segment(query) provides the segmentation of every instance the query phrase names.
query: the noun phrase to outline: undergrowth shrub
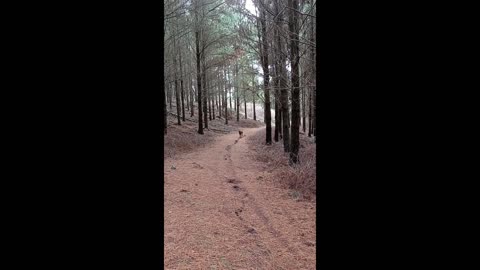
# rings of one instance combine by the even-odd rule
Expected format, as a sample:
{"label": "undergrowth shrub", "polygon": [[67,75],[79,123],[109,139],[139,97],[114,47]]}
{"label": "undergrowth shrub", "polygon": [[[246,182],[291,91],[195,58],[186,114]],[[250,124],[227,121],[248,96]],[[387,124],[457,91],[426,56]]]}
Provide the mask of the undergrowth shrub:
{"label": "undergrowth shrub", "polygon": [[266,130],[263,129],[258,132],[247,139],[252,147],[256,149],[254,157],[257,161],[268,163],[269,169],[273,174],[273,178],[275,182],[284,187],[300,193],[302,198],[309,199],[315,199],[316,187],[316,147],[312,139],[300,134],[300,143],[303,147],[299,148],[299,157],[300,163],[290,166],[288,160],[289,160],[288,153],[285,153],[283,149],[283,141],[273,142],[271,146],[265,145],[265,134]]}

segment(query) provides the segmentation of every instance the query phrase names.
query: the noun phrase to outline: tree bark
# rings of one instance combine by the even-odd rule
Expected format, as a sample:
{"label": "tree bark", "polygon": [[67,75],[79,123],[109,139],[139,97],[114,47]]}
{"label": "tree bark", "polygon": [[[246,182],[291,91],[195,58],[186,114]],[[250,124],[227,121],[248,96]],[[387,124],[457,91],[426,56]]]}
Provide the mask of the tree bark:
{"label": "tree bark", "polygon": [[[303,87],[301,88],[302,94],[302,107],[303,119],[302,123],[303,133],[307,132],[306,131],[306,91],[305,93],[306,89],[307,88]],[[305,79],[302,80],[305,81]],[[305,84],[301,85],[304,86],[304,85]]]}
{"label": "tree bark", "polygon": [[[167,111],[166,106],[167,108],[166,101],[166,94],[167,92],[165,86],[165,77],[162,82],[161,82],[163,85],[163,92],[164,102],[163,106],[164,106],[163,110],[164,114],[164,134],[167,134]],[[165,23],[164,25],[163,38],[162,38],[164,41],[165,37]],[[163,72],[164,76],[165,76],[165,72]]]}
{"label": "tree bark", "polygon": [[225,89],[224,96],[224,100],[225,118],[225,125],[228,125],[228,111],[227,96],[228,86],[227,75],[227,71],[228,70],[224,69],[224,83]]}
{"label": "tree bark", "polygon": [[262,39],[263,43],[262,54],[262,62],[264,77],[265,106],[265,112],[266,134],[266,144],[269,145],[272,143],[271,117],[270,100],[269,83],[268,50],[268,43],[266,19],[266,12],[264,8],[261,8],[260,15],[260,19],[262,27]]}
{"label": "tree bark", "polygon": [[232,106],[232,94],[231,87],[227,87],[230,89],[228,89],[229,97],[230,109],[232,110],[233,109]]}
{"label": "tree bark", "polygon": [[278,65],[277,63],[276,73],[277,81],[276,79],[275,96],[275,126],[274,141],[277,142],[279,141],[279,136],[282,126],[281,128],[280,113],[281,108],[280,97],[280,90],[279,92],[280,85],[280,81],[278,71]]}
{"label": "tree bark", "polygon": [[[286,79],[287,76],[286,71],[286,66],[285,57],[283,51],[283,47],[282,38],[277,30],[276,34],[276,38],[278,51],[277,53],[278,57],[278,65],[277,65],[279,77],[280,111],[280,122],[283,129],[278,131],[280,136],[283,140],[284,152],[290,152],[290,121],[288,95],[288,87]],[[282,29],[283,13],[280,9],[279,0],[275,0],[275,5],[277,16],[275,22],[277,26],[277,29]]]}
{"label": "tree bark", "polygon": [[256,120],[256,109],[255,104],[256,92],[253,92],[252,96],[253,104],[253,118],[255,122]]}
{"label": "tree bark", "polygon": [[167,134],[167,124],[168,126],[167,117],[167,101],[165,87],[164,89],[164,93],[165,91],[164,96],[164,134]]}
{"label": "tree bark", "polygon": [[[175,91],[176,107],[177,111],[177,115],[178,125],[181,125],[181,120],[180,116],[181,114],[180,95],[178,87],[177,68],[177,60],[176,62],[177,56],[177,49],[174,50],[173,59],[174,79]],[[175,33],[173,39],[173,45],[175,49],[176,47],[176,42]]]}
{"label": "tree bark", "polygon": [[202,85],[200,64],[201,56],[199,45],[200,40],[199,39],[199,33],[198,29],[195,33],[196,51],[196,56],[197,76],[197,92],[198,98],[197,96],[198,108],[198,114],[199,118],[198,122],[199,126],[198,133],[200,134],[204,134],[203,130],[202,113],[202,108],[201,104],[202,98]]}
{"label": "tree bark", "polygon": [[[219,95],[218,86],[215,87],[215,88],[217,92],[218,93],[214,93],[214,105],[213,116],[215,120],[217,118],[215,114],[215,109],[216,107],[218,113],[219,111]],[[218,78],[217,79],[218,81]]]}
{"label": "tree bark", "polygon": [[237,122],[239,122],[239,118],[240,104],[239,85],[239,81],[238,76],[239,71],[238,68],[238,64],[236,64],[235,67],[235,77],[236,99],[236,106],[237,118]]}
{"label": "tree bark", "polygon": [[245,108],[244,107],[245,115],[245,119],[249,119],[247,117],[247,108],[246,95],[246,91],[244,88],[244,92],[243,94],[244,98],[244,102]]}
{"label": "tree bark", "polygon": [[185,123],[185,113],[184,100],[184,96],[183,71],[182,59],[181,54],[182,56],[180,49],[180,45],[179,47],[179,56],[180,72],[180,76],[181,94],[181,105],[182,115],[182,119]]}
{"label": "tree bark", "polygon": [[[315,143],[316,141],[316,120],[317,116],[316,95],[316,66],[315,49],[312,45],[311,49],[312,59],[312,70],[313,83],[312,92],[313,97],[312,120],[312,126],[313,134],[315,137]],[[311,37],[311,41],[313,44],[315,35],[315,30],[314,25],[315,27],[315,22],[314,18],[311,18],[312,21],[311,26],[311,32],[312,32]]]}
{"label": "tree bark", "polygon": [[288,0],[289,9],[289,22],[290,40],[291,44],[290,49],[290,60],[292,67],[291,77],[292,97],[292,115],[291,138],[291,147],[290,156],[289,160],[290,164],[297,163],[299,162],[298,151],[299,153],[299,132],[300,112],[299,89],[299,46],[297,41],[299,37],[298,24],[298,14],[293,10],[298,10],[298,0]]}
{"label": "tree bark", "polygon": [[207,97],[208,93],[206,87],[207,89],[206,82],[206,77],[207,69],[206,71],[205,57],[203,53],[202,56],[202,77],[204,93],[202,103],[203,101],[203,104],[204,128],[208,129],[208,114]]}
{"label": "tree bark", "polygon": [[190,103],[191,110],[190,111],[191,115],[189,116],[194,117],[194,105],[195,99],[194,86],[193,78],[191,76],[190,78],[190,83],[189,88],[191,96]]}
{"label": "tree bark", "polygon": [[206,87],[207,93],[207,101],[208,107],[209,119],[211,122],[212,118],[212,97],[211,90],[212,92],[211,85],[211,77],[207,77],[206,83],[207,85],[207,89]]}
{"label": "tree bark", "polygon": [[172,84],[170,83],[169,82],[169,86],[168,90],[169,89],[168,93],[170,94],[168,95],[169,101],[169,106],[171,112],[172,109],[172,90],[173,92],[172,88]]}
{"label": "tree bark", "polygon": [[186,111],[190,111],[190,92],[189,90],[187,91],[188,88],[187,87],[187,85],[190,86],[189,79],[190,81],[189,75],[188,78],[186,75],[186,79],[187,78],[185,88],[186,86],[187,90],[186,88],[185,90],[186,94]]}
{"label": "tree bark", "polygon": [[312,90],[309,86],[309,91],[308,106],[309,110],[308,115],[308,137],[311,137],[312,133]]}

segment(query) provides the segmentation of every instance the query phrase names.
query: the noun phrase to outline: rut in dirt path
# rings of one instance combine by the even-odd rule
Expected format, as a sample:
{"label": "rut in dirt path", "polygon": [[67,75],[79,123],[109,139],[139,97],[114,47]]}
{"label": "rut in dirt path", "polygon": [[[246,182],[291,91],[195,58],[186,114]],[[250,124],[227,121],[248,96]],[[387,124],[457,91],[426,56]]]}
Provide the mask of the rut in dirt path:
{"label": "rut in dirt path", "polygon": [[[295,202],[285,195],[286,191],[274,187],[259,180],[267,176],[264,165],[252,160],[245,136],[240,139],[237,133],[222,136],[211,146],[196,152],[184,155],[177,160],[165,160],[165,236],[165,259],[164,263],[165,269],[315,269],[315,207],[309,202]],[[243,129],[246,136],[257,133],[261,128]]]}

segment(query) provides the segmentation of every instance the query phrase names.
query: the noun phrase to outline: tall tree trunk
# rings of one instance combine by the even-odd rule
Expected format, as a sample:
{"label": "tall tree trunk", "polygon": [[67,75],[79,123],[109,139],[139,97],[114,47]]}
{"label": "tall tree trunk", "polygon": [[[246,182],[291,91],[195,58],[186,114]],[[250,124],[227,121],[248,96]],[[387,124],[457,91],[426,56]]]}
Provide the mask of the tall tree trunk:
{"label": "tall tree trunk", "polygon": [[207,74],[205,62],[205,57],[202,53],[203,70],[203,74],[202,72],[203,78],[203,87],[204,91],[203,100],[203,104],[204,122],[204,128],[208,129],[208,112],[207,99],[208,91],[207,93],[206,78],[206,72]]}
{"label": "tall tree trunk", "polygon": [[188,90],[188,86],[190,86],[190,82],[189,84],[190,79],[188,75],[188,77],[186,76],[187,80],[186,78],[186,86],[185,84],[186,90],[185,88],[186,94],[186,111],[190,111],[190,91]]}
{"label": "tall tree trunk", "polygon": [[279,130],[279,139],[283,139],[283,121],[282,123],[283,115],[281,107],[279,110],[279,121],[281,129],[280,127]]}
{"label": "tall tree trunk", "polygon": [[178,87],[178,80],[175,80],[175,95],[176,101],[177,115],[178,125],[181,125],[181,112],[180,99],[180,95]]}
{"label": "tall tree trunk", "polygon": [[[166,93],[167,91],[163,91],[165,92],[164,97],[164,134],[167,134],[167,124],[168,126],[167,117],[167,102]],[[163,89],[165,90],[165,88]]]}
{"label": "tall tree trunk", "polygon": [[[167,134],[167,111],[166,106],[167,108],[166,101],[166,91],[167,93],[165,86],[165,72],[163,72],[164,78],[162,82],[161,82],[163,85],[163,89],[164,95],[163,93],[164,101],[164,105],[163,103],[164,109],[163,107],[164,117],[164,134]],[[165,25],[164,23],[163,36],[162,40],[164,40],[165,36],[165,27],[166,23]]]}
{"label": "tall tree trunk", "polygon": [[202,113],[202,108],[201,104],[202,98],[202,93],[201,95],[202,89],[201,72],[200,65],[201,55],[199,47],[199,42],[200,42],[199,37],[199,33],[198,29],[195,33],[196,52],[196,56],[197,76],[197,92],[198,98],[197,96],[198,108],[198,114],[199,118],[198,122],[199,126],[198,133],[200,134],[204,134],[203,130]]}
{"label": "tall tree trunk", "polygon": [[240,103],[239,86],[239,82],[238,75],[239,71],[238,68],[238,64],[236,64],[235,67],[235,79],[236,97],[235,101],[236,99],[235,105],[236,103],[237,121],[238,123],[239,121],[239,111]]}
{"label": "tall tree trunk", "polygon": [[212,118],[212,105],[211,103],[212,99],[211,90],[212,92],[211,85],[211,77],[208,77],[208,78],[206,82],[208,86],[207,89],[207,101],[208,105],[209,119],[211,122]]}
{"label": "tall tree trunk", "polygon": [[182,115],[182,119],[185,123],[185,113],[184,100],[184,96],[183,73],[182,57],[181,56],[180,45],[179,47],[179,56],[180,72],[180,76],[181,94],[181,105]]}
{"label": "tall tree trunk", "polygon": [[218,94],[217,98],[218,100],[217,109],[219,113],[219,116],[221,119],[222,115],[222,92],[223,88],[222,87],[222,83],[221,72],[219,72],[218,83]]}
{"label": "tall tree trunk", "polygon": [[224,76],[224,70],[222,70],[221,73],[221,82],[222,82],[220,86],[221,86],[220,92],[221,94],[221,109],[223,117],[225,117],[226,98],[225,91],[226,80]]}
{"label": "tall tree trunk", "polygon": [[280,85],[280,81],[278,71],[278,64],[277,66],[276,73],[277,81],[276,79],[275,96],[275,126],[274,141],[277,142],[279,141],[279,135],[281,132],[282,127],[281,126],[281,122],[280,118],[281,116],[280,112],[281,108],[280,97],[280,90],[279,92]]}
{"label": "tall tree trunk", "polygon": [[195,96],[193,88],[194,90],[194,85],[193,78],[190,78],[190,85],[189,89],[191,96],[190,102],[190,106],[191,110],[190,111],[191,115],[189,116],[194,117],[194,108]]}
{"label": "tall tree trunk", "polygon": [[[274,63],[274,68],[275,80],[273,80],[272,84],[274,85],[273,90],[274,88],[274,93],[275,115],[275,120],[274,141],[277,142],[279,141],[279,131],[281,130],[280,121],[279,116],[280,118],[279,110],[280,112],[280,96],[279,91],[280,81],[279,76],[280,78],[278,66],[279,64],[278,58],[279,50],[278,46],[274,44],[274,46],[272,46],[275,50],[276,55],[274,55],[272,60]],[[278,34],[278,30],[276,28],[274,31],[274,37],[275,41]]]}
{"label": "tall tree trunk", "polygon": [[[312,130],[313,134],[315,137],[315,143],[316,141],[316,120],[317,116],[316,97],[316,66],[315,49],[312,45],[311,47],[312,63],[312,78],[315,79],[311,81],[313,81],[312,94],[313,98],[312,119]],[[315,27],[315,21],[313,17],[310,19],[312,20],[311,25],[311,35],[310,40],[313,44],[314,41],[315,33],[314,25]]]}
{"label": "tall tree trunk", "polygon": [[222,71],[219,71],[219,77],[218,94],[218,107],[219,117],[221,118],[223,114],[223,90]]}
{"label": "tall tree trunk", "polygon": [[228,86],[227,75],[227,71],[225,68],[224,72],[225,84],[224,100],[225,106],[224,105],[225,113],[225,124],[228,125],[228,111],[227,96]]}
{"label": "tall tree trunk", "polygon": [[299,84],[299,48],[298,41],[299,37],[298,22],[298,16],[295,10],[298,10],[298,0],[288,0],[289,10],[289,27],[291,43],[290,49],[290,60],[292,67],[291,77],[292,97],[292,115],[291,138],[291,146],[290,157],[289,161],[291,164],[299,162],[298,154],[299,150],[299,127],[300,117]]}
{"label": "tall tree trunk", "polygon": [[[306,83],[302,84],[302,89],[301,87],[302,95],[302,105],[303,119],[302,123],[303,133],[307,132],[306,131],[306,91],[305,84]],[[302,80],[305,82],[305,79]]]}
{"label": "tall tree trunk", "polygon": [[260,19],[262,27],[262,36],[263,46],[262,53],[263,59],[262,63],[264,76],[264,80],[265,102],[265,112],[266,134],[266,144],[269,145],[272,143],[271,117],[270,99],[269,86],[269,81],[268,52],[268,47],[266,17],[266,12],[263,7],[259,15],[261,15]]}
{"label": "tall tree trunk", "polygon": [[216,98],[216,88],[214,79],[212,74],[210,85],[210,96],[212,119],[213,121],[215,118],[216,103],[215,105]]}
{"label": "tall tree trunk", "polygon": [[253,92],[252,96],[253,104],[253,118],[255,122],[256,120],[256,109],[255,102],[256,96],[256,92]]}
{"label": "tall tree trunk", "polygon": [[256,93],[255,76],[255,70],[252,63],[253,76],[252,77],[252,93],[253,111],[253,118],[255,122],[256,120],[256,109],[255,105]]}
{"label": "tall tree trunk", "polygon": [[[174,75],[175,93],[176,105],[177,111],[177,115],[178,125],[181,125],[181,116],[180,97],[180,93],[178,87],[177,68],[177,64],[176,60],[177,56],[177,50],[175,49],[175,51],[173,55],[173,63]],[[176,48],[176,41],[175,34],[174,32],[173,40],[173,44],[174,48]]]}
{"label": "tall tree trunk", "polygon": [[[279,109],[280,117],[280,121],[282,128],[279,132],[280,138],[283,139],[284,152],[290,152],[290,120],[288,98],[288,91],[286,79],[287,76],[286,71],[285,57],[283,53],[283,49],[282,38],[278,32],[276,32],[276,38],[278,53],[277,51],[278,59],[278,71],[279,77],[280,111]],[[275,0],[275,8],[277,13],[275,22],[278,29],[282,29],[283,13],[280,9],[279,0]]]}
{"label": "tall tree trunk", "polygon": [[168,90],[169,96],[168,94],[169,102],[169,106],[171,112],[172,110],[172,88],[173,90],[172,85],[172,83],[169,83],[169,92]]}
{"label": "tall tree trunk", "polygon": [[216,95],[214,90],[215,88],[216,87],[212,87],[211,100],[212,114],[212,118],[214,121],[215,117],[215,107]]}
{"label": "tall tree trunk", "polygon": [[229,103],[230,106],[231,111],[233,109],[232,106],[232,93],[231,88],[230,86],[228,91],[229,93],[229,102],[230,104]]}
{"label": "tall tree trunk", "polygon": [[245,109],[244,107],[245,115],[245,119],[248,119],[247,114],[247,108],[246,95],[246,91],[244,88],[243,98],[244,96],[244,101]]}
{"label": "tall tree trunk", "polygon": [[[214,93],[214,103],[213,118],[215,119],[217,118],[215,114],[215,108],[216,108],[218,113],[219,109],[219,93]],[[218,86],[215,87],[216,91],[218,91]]]}
{"label": "tall tree trunk", "polygon": [[[216,73],[216,84],[215,89],[216,91],[214,95],[216,109],[219,115],[221,114],[220,107],[220,88],[221,90],[220,81],[219,73]],[[216,119],[217,118],[215,114],[214,115],[214,119]]]}
{"label": "tall tree trunk", "polygon": [[312,90],[309,86],[308,89],[309,89],[308,106],[308,111],[309,109],[308,116],[308,137],[311,137],[312,133]]}
{"label": "tall tree trunk", "polygon": [[[225,79],[223,77],[223,70],[220,70],[220,90],[219,88],[220,100],[221,108],[219,109],[220,113],[220,117],[222,117],[222,111],[224,111],[224,105],[225,107],[224,100],[224,89]],[[224,67],[223,68],[224,70]]]}

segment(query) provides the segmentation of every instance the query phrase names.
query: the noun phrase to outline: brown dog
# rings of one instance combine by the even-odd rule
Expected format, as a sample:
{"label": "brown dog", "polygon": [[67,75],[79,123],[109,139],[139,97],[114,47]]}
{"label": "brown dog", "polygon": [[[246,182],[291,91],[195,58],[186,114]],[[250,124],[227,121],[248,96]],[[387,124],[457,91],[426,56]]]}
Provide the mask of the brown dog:
{"label": "brown dog", "polygon": [[243,137],[243,131],[239,130],[239,136],[240,138]]}

